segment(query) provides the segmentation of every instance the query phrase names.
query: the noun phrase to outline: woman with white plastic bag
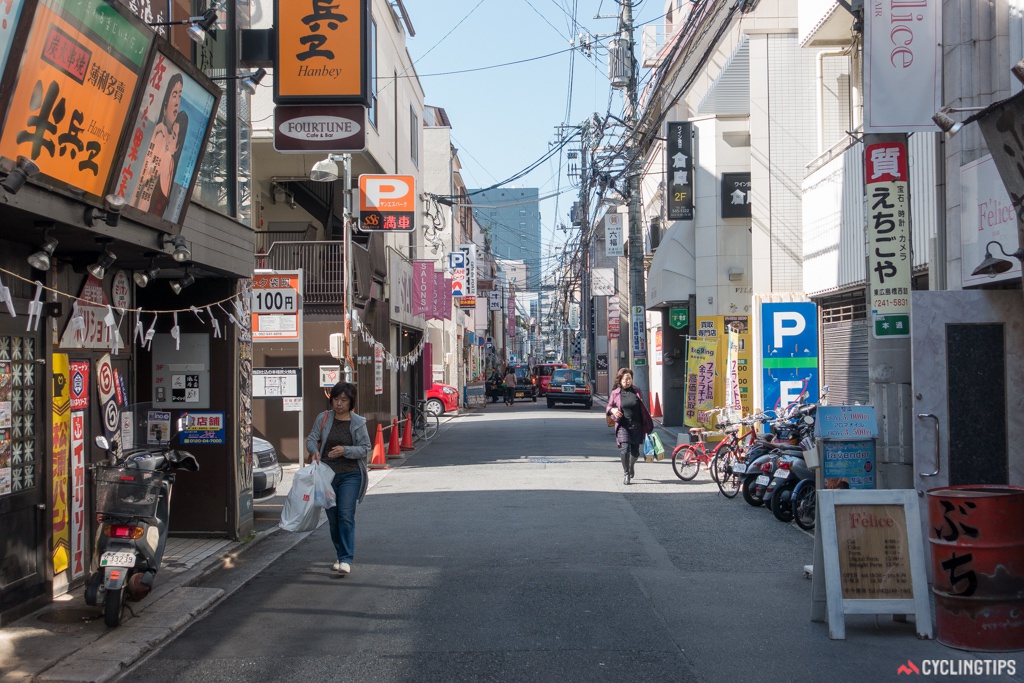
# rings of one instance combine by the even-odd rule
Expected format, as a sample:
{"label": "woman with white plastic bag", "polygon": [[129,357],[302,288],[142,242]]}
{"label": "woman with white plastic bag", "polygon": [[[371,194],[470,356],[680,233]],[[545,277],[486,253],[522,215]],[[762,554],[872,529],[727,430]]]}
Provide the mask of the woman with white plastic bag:
{"label": "woman with white plastic bag", "polygon": [[300,469],[293,478],[290,491],[283,508],[279,526],[286,531],[298,532],[311,531],[320,524],[320,510],[335,507],[336,495],[331,485],[334,475],[333,471],[326,465],[314,461],[310,466]]}
{"label": "woman with white plastic bag", "polygon": [[313,461],[330,467],[334,474],[331,484],[337,503],[326,512],[337,558],[331,569],[344,576],[350,573],[354,556],[356,504],[364,498],[368,483],[367,457],[372,449],[365,418],[353,412],[356,404],[356,390],[354,385],[341,381],[332,387],[329,395],[331,408],[317,416],[304,446]]}

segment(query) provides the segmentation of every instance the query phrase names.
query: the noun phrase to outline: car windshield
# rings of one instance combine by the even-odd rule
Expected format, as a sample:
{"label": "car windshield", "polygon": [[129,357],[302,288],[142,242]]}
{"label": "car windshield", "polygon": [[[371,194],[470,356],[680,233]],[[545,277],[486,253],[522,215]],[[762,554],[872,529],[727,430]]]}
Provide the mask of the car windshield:
{"label": "car windshield", "polygon": [[585,384],[585,380],[583,378],[583,373],[581,370],[559,369],[554,371],[551,381],[553,383],[564,383]]}
{"label": "car windshield", "polygon": [[530,372],[528,367],[525,366],[515,367],[515,373],[517,382],[528,381],[530,376]]}
{"label": "car windshield", "polygon": [[543,365],[539,367],[537,374],[540,376],[548,376],[552,375],[555,371],[556,367],[552,365]]}

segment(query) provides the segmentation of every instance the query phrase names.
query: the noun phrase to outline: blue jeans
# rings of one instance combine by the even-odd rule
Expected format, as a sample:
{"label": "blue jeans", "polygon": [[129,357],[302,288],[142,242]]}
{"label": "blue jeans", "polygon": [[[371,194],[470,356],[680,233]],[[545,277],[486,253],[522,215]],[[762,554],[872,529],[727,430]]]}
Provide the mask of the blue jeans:
{"label": "blue jeans", "polygon": [[357,470],[341,474],[335,474],[331,484],[336,496],[336,506],[327,510],[331,539],[336,549],[338,561],[352,563],[354,555],[355,529],[355,515],[358,493],[360,489],[362,476],[361,471]]}

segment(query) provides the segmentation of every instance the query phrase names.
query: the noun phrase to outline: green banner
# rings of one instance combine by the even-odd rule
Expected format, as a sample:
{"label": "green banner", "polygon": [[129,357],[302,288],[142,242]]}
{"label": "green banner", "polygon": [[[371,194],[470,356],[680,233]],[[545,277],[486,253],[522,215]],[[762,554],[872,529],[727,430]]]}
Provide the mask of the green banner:
{"label": "green banner", "polygon": [[910,315],[874,315],[874,335],[876,338],[887,337],[910,337]]}

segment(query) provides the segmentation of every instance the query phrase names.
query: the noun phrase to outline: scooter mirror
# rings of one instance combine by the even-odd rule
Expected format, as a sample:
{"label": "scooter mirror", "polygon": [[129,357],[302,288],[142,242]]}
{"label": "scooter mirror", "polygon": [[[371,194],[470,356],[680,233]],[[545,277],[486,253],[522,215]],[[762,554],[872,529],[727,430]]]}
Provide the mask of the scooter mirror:
{"label": "scooter mirror", "polygon": [[805,415],[803,418],[803,422],[806,424],[810,425],[814,424],[814,418],[809,415]]}
{"label": "scooter mirror", "polygon": [[108,441],[105,436],[95,436],[95,442],[98,448],[105,450],[108,450],[110,446]]}

